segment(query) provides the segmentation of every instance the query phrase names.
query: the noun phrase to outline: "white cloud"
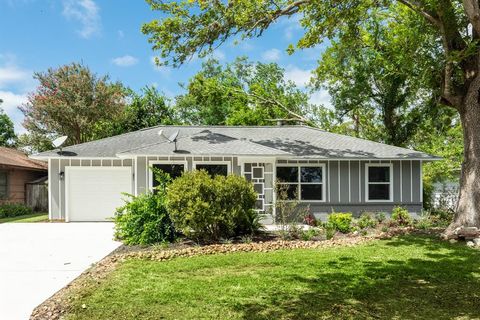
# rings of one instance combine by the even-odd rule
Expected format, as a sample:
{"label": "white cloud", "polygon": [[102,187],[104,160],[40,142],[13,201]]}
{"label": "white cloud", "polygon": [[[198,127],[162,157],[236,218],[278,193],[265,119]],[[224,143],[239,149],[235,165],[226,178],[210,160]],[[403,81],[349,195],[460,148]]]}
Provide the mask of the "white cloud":
{"label": "white cloud", "polygon": [[271,62],[275,62],[280,60],[281,56],[281,51],[275,48],[272,48],[262,53],[262,59]]}
{"label": "white cloud", "polygon": [[118,30],[117,33],[119,39],[123,39],[125,35],[123,31],[122,30]]}
{"label": "white cloud", "polygon": [[0,98],[4,102],[0,104],[0,108],[4,110],[5,112],[11,119],[14,124],[14,127],[17,134],[24,133],[26,131],[22,124],[23,120],[23,116],[22,112],[17,108],[28,101],[27,93],[23,94],[17,94],[10,91],[6,91],[0,90]]}
{"label": "white cloud", "polygon": [[284,26],[284,36],[286,40],[292,40],[292,38],[296,35],[294,34],[300,33],[303,29],[301,25],[300,24],[300,17],[299,15],[295,15],[295,16],[283,19],[280,23],[281,26]]}
{"label": "white cloud", "polygon": [[321,105],[325,107],[330,108],[332,107],[331,102],[331,98],[329,94],[326,90],[320,89],[322,90],[316,91],[310,96],[309,101],[310,104],[319,105]]}
{"label": "white cloud", "polygon": [[312,76],[312,72],[311,70],[307,70],[301,69],[295,66],[290,65],[286,68],[285,77],[286,79],[294,82],[297,86],[301,87],[305,87],[309,82]]}
{"label": "white cloud", "polygon": [[128,55],[126,55],[112,59],[112,63],[118,66],[123,67],[127,67],[132,66],[138,63],[138,59],[132,56]]}
{"label": "white cloud", "polygon": [[16,56],[11,54],[0,54],[0,89],[10,86],[26,88],[30,89],[32,80],[32,72],[28,70],[22,69],[16,65]]}
{"label": "white cloud", "polygon": [[63,0],[63,16],[70,20],[75,20],[79,22],[83,26],[78,31],[80,36],[87,39],[94,35],[100,34],[101,24],[101,20],[99,12],[100,10],[96,3],[92,0]]}

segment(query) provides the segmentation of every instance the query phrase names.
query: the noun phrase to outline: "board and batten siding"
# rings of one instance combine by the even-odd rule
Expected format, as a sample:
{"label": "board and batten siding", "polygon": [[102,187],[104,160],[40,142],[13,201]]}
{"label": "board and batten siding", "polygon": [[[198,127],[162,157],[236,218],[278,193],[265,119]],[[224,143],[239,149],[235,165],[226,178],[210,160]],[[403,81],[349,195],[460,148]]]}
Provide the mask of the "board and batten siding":
{"label": "board and batten siding", "polygon": [[[103,167],[120,166],[133,167],[132,189],[136,195],[143,193],[150,190],[151,182],[150,167],[152,162],[167,162],[174,161],[187,164],[187,170],[192,170],[195,163],[221,162],[229,164],[232,174],[245,175],[245,165],[253,163],[262,163],[264,175],[257,183],[263,183],[264,194],[260,197],[263,202],[265,212],[272,209],[271,203],[276,199],[273,190],[273,183],[276,173],[276,166],[297,164],[301,165],[305,163],[309,165],[321,164],[325,166],[324,178],[325,202],[302,202],[310,206],[312,214],[325,214],[334,211],[349,211],[357,215],[365,211],[382,211],[389,212],[394,206],[399,205],[406,207],[409,211],[418,213],[422,210],[421,179],[421,162],[417,160],[367,161],[349,160],[280,160],[252,159],[245,159],[236,157],[192,156],[173,156],[169,157],[155,156],[143,157],[139,156],[133,159],[49,159],[49,219],[65,219],[65,179],[60,180],[60,172],[64,172],[67,166]],[[393,202],[366,202],[366,180],[365,169],[367,163],[377,163],[392,164],[393,170]]]}
{"label": "board and batten siding", "polygon": [[[324,183],[326,187],[326,202],[314,202],[302,201],[303,204],[309,205],[312,213],[319,214],[325,214],[334,211],[340,212],[343,211],[353,212],[356,216],[366,211],[391,211],[394,206],[400,205],[405,207],[411,212],[420,213],[422,209],[421,180],[421,162],[417,160],[367,161],[349,160],[351,161],[339,160],[318,161],[312,160],[307,162],[299,160],[277,160],[277,166],[284,164],[297,164],[301,166],[303,162],[311,165],[315,163],[321,164],[325,164]],[[366,164],[370,163],[391,164],[393,169],[393,201],[389,202],[378,202],[366,201]]]}

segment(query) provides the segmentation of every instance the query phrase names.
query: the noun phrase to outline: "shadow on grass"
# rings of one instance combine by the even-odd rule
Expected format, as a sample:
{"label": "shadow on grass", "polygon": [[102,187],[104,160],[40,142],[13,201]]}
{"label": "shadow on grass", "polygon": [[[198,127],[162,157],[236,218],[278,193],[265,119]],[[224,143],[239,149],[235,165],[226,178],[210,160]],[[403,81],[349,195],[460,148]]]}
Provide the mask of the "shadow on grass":
{"label": "shadow on grass", "polygon": [[422,250],[428,252],[420,258],[406,258],[401,261],[397,253],[393,259],[382,259],[375,257],[375,253],[365,256],[347,256],[326,262],[329,270],[321,270],[313,277],[307,277],[292,275],[284,281],[299,283],[302,288],[299,292],[283,292],[281,288],[276,290],[276,294],[265,296],[262,302],[250,303],[237,305],[236,310],[242,314],[244,319],[381,319],[445,319],[460,318],[465,319],[480,318],[480,252],[472,250],[464,245],[455,245],[425,237],[406,236],[382,241],[387,250],[398,248],[409,250]]}

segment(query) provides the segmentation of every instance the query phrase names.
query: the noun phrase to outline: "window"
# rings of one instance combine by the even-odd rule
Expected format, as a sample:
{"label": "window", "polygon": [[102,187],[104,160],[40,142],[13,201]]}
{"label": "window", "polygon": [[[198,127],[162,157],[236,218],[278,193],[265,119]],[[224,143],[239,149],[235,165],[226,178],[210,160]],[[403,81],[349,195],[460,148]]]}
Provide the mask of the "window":
{"label": "window", "polygon": [[[168,163],[162,164],[154,163],[152,166],[153,168],[161,170],[164,172],[169,174],[172,179],[174,179],[182,175],[182,174],[185,169],[185,165],[183,164],[166,164]],[[153,188],[159,185],[152,172],[151,178]]]}
{"label": "window", "polygon": [[220,175],[227,176],[229,171],[229,168],[227,164],[195,164],[195,169],[198,170],[204,170],[211,176]]}
{"label": "window", "polygon": [[8,176],[7,172],[1,171],[0,172],[0,199],[4,199],[8,198]]}
{"label": "window", "polygon": [[323,180],[324,166],[277,166],[277,173],[278,187],[286,191],[288,199],[296,199],[308,201],[324,201],[324,185]]}
{"label": "window", "polygon": [[383,164],[366,164],[366,179],[367,183],[366,190],[367,201],[392,201],[392,165],[390,164],[387,165]]}

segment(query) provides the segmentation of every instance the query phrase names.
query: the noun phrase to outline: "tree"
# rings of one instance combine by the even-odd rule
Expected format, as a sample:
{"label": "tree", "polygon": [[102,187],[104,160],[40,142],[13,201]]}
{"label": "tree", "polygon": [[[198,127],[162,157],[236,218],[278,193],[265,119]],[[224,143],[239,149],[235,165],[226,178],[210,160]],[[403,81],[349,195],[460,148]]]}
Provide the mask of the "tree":
{"label": "tree", "polygon": [[[306,31],[295,46],[289,45],[289,52],[314,46],[327,39],[354,40],[358,35],[359,26],[372,19],[376,20],[383,15],[386,23],[388,18],[396,19],[394,7],[400,5],[411,10],[415,15],[417,23],[427,22],[429,27],[419,30],[420,34],[433,33],[439,41],[442,57],[440,70],[431,67],[430,72],[438,72],[441,76],[440,98],[442,103],[454,109],[459,113],[463,132],[464,155],[459,200],[454,220],[445,233],[445,237],[453,237],[460,227],[480,227],[480,155],[480,8],[477,0],[465,0],[461,2],[450,0],[397,0],[383,1],[361,0],[262,0],[256,1],[242,0],[225,2],[217,1],[178,1],[167,2],[156,0],[148,0],[153,10],[160,10],[166,15],[160,20],[154,20],[142,26],[143,32],[148,35],[154,49],[159,50],[163,63],[177,66],[196,53],[201,57],[209,53],[228,39],[237,35],[248,37],[259,36],[275,22],[283,17],[300,16],[299,22]],[[424,52],[419,48],[418,55],[410,58],[425,59],[429,52]]]}
{"label": "tree", "polygon": [[216,59],[210,59],[203,63],[202,69],[190,79],[186,87],[187,93],[177,97],[176,106],[178,118],[187,123],[194,124],[220,125],[224,124],[233,125],[261,125],[272,124],[272,120],[280,118],[285,119],[308,120],[305,116],[308,104],[308,95],[303,92],[291,82],[285,80],[284,70],[274,63],[265,64],[249,62],[244,56],[237,59],[232,63],[222,67]]}
{"label": "tree", "polygon": [[[406,9],[398,6],[391,9],[402,19],[386,19],[381,16],[367,21],[358,27],[358,36],[354,39],[334,39],[326,50],[315,72],[314,83],[316,88],[325,87],[332,98],[332,103],[341,119],[352,118],[355,136],[362,136],[377,141],[397,146],[407,146],[423,122],[426,110],[436,104],[438,83],[436,73],[424,72],[423,64],[436,65],[439,54],[435,37],[428,33],[420,33],[421,29],[426,28],[425,24],[417,23],[414,14]],[[429,52],[428,59],[411,59],[417,55],[418,47]],[[375,124],[377,136],[372,136],[367,124]]]}
{"label": "tree", "polygon": [[141,89],[141,93],[137,93],[132,90],[128,90],[128,102],[121,116],[114,122],[107,120],[104,124],[104,129],[101,131],[108,132],[110,136],[138,130],[153,126],[175,124],[176,122],[173,107],[169,105],[168,100],[165,96],[154,87],[147,86]]}
{"label": "tree", "polygon": [[[6,115],[1,107],[0,110],[0,146],[7,147],[11,147],[15,145],[17,137],[14,131],[14,125],[10,118],[9,118],[7,114]],[[0,98],[0,104],[3,102]]]}
{"label": "tree", "polygon": [[66,144],[76,144],[104,137],[108,135],[102,123],[117,120],[121,115],[125,107],[125,98],[126,92],[121,83],[110,83],[108,76],[98,76],[90,71],[88,67],[77,63],[73,63],[56,68],[51,68],[44,72],[36,72],[33,77],[39,81],[39,86],[36,91],[29,95],[27,103],[20,107],[25,116],[23,125],[31,135],[35,137],[34,141],[44,141],[60,135],[65,135],[69,137]]}

